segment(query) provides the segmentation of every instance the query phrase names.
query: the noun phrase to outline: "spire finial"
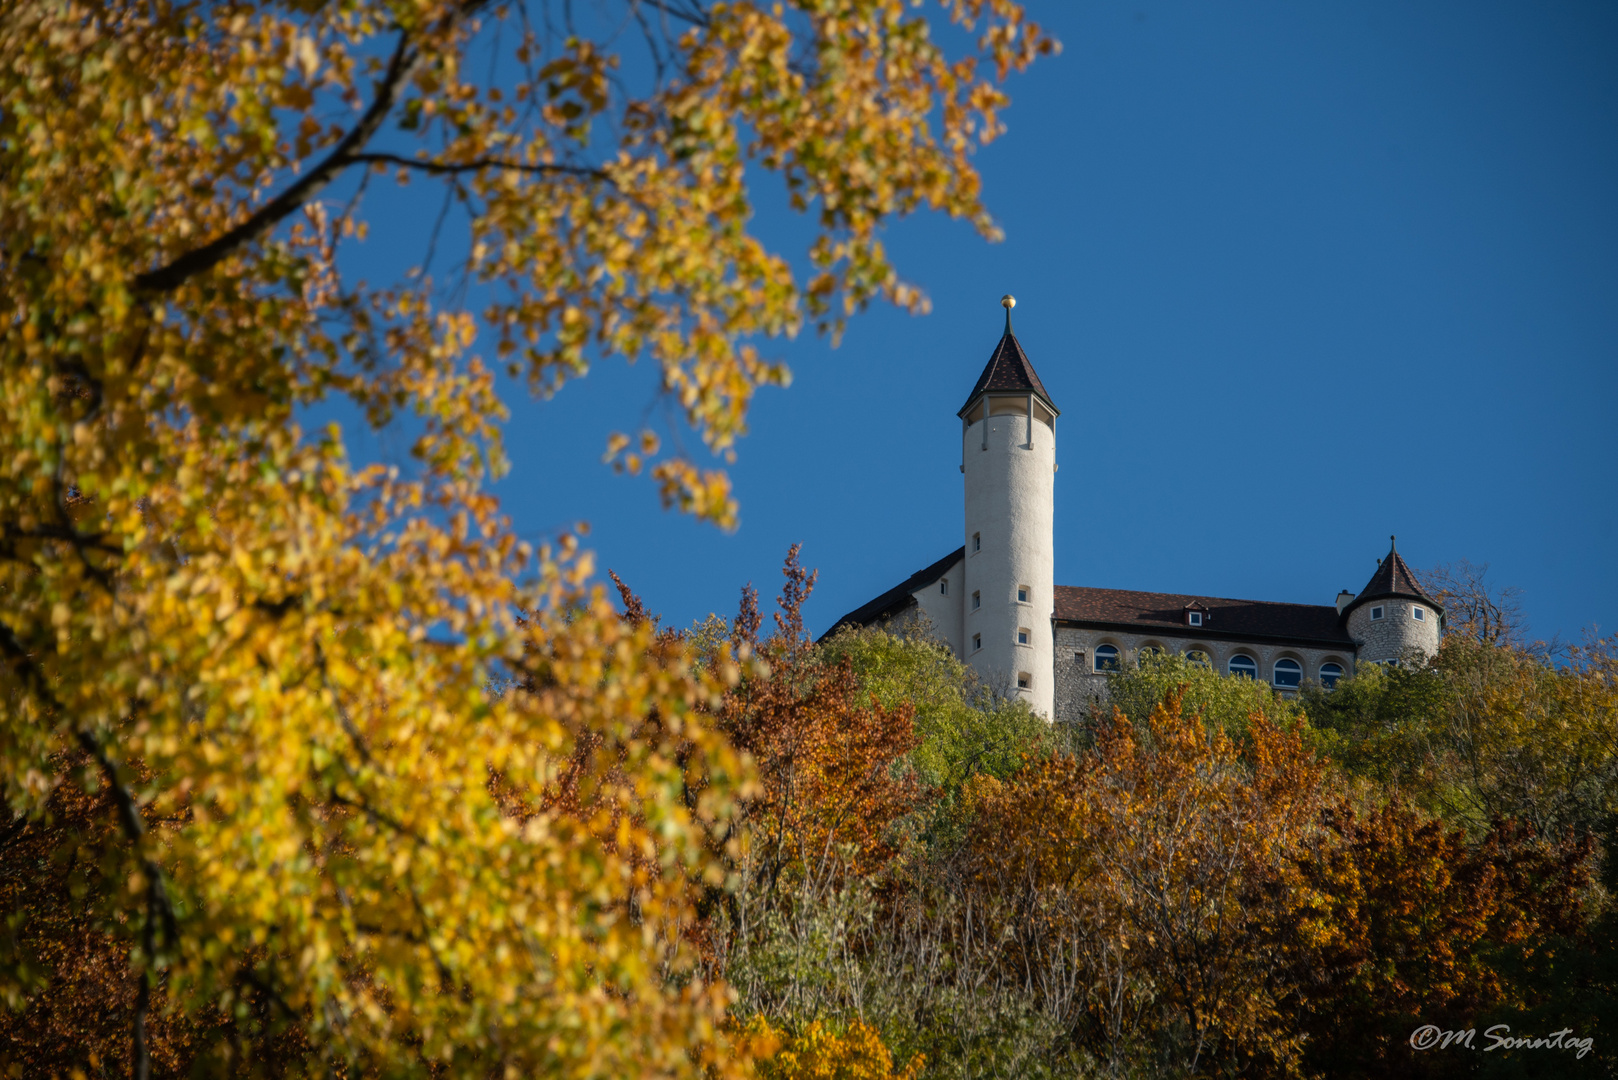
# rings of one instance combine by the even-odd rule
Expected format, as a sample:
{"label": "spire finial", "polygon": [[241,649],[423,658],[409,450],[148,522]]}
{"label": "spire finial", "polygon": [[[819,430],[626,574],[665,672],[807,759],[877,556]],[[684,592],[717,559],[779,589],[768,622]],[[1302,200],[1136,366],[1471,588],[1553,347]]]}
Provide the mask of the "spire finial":
{"label": "spire finial", "polygon": [[1002,297],[1000,302],[1006,311],[1006,332],[1010,333],[1012,329],[1011,318],[1011,312],[1016,304],[1015,298],[1011,294],[1007,294]]}
{"label": "spire finial", "polygon": [[1390,534],[1390,551],[1396,551],[1396,535]]}

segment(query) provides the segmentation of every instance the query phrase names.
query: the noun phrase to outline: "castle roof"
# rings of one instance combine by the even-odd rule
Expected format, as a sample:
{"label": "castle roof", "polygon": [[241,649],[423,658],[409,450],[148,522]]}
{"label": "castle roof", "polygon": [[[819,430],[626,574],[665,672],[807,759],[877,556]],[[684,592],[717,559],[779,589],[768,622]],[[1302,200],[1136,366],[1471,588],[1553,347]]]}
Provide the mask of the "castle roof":
{"label": "castle roof", "polygon": [[1008,312],[1006,330],[958,415],[963,415],[981,394],[993,392],[1024,393],[1032,392],[1056,415],[1060,414],[1033,368],[1026,354],[1012,331]]}
{"label": "castle roof", "polygon": [[1380,561],[1378,568],[1356,598],[1345,607],[1342,614],[1344,620],[1353,609],[1371,600],[1389,598],[1407,598],[1421,601],[1442,614],[1444,607],[1424,592],[1416,577],[1396,550],[1396,538],[1390,536],[1390,550],[1388,555]]}
{"label": "castle roof", "polygon": [[[1344,629],[1334,605],[1312,605],[1086,587],[1056,586],[1054,616],[1058,622],[1135,633],[1159,632],[1176,636],[1250,641],[1269,640],[1319,644],[1353,649],[1355,645]],[[1201,626],[1188,626],[1185,613],[1188,608],[1198,608],[1206,613]]]}
{"label": "castle roof", "polygon": [[897,614],[914,603],[914,593],[938,581],[951,566],[965,557],[964,545],[945,557],[916,572],[899,584],[837,620],[818,640],[824,640],[845,625],[866,626]]}

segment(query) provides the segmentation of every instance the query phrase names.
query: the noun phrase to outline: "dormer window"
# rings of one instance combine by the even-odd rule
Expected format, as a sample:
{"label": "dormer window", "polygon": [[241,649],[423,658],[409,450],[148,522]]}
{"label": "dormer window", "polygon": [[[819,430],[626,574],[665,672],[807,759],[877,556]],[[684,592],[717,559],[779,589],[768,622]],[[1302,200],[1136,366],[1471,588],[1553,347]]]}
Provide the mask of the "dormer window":
{"label": "dormer window", "polygon": [[1370,619],[1374,621],[1380,620],[1384,618],[1385,609],[1381,604],[1370,608]]}
{"label": "dormer window", "polygon": [[1189,625],[1200,627],[1203,622],[1203,613],[1199,611],[1191,611],[1187,613],[1187,620]]}
{"label": "dormer window", "polygon": [[1023,585],[1019,585],[1017,589],[1017,601],[1020,603],[1028,603],[1030,596],[1030,590],[1028,586]]}
{"label": "dormer window", "polygon": [[1199,601],[1193,601],[1184,607],[1184,624],[1194,627],[1202,627],[1208,619],[1207,607]]}
{"label": "dormer window", "polygon": [[1426,615],[1426,609],[1418,605],[1412,605],[1412,618],[1416,621],[1425,621]]}

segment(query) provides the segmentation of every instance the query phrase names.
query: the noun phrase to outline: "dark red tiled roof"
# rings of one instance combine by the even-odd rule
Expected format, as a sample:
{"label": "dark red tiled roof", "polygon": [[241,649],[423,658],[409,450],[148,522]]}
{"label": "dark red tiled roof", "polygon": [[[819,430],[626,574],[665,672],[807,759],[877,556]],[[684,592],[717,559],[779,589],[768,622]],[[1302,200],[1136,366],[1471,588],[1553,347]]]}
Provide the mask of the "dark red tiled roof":
{"label": "dark red tiled roof", "polygon": [[823,641],[845,625],[865,626],[896,614],[914,602],[913,593],[936,582],[956,562],[965,557],[964,545],[948,555],[913,574],[903,582],[837,620],[818,640]]}
{"label": "dark red tiled roof", "polygon": [[1377,569],[1360,593],[1344,610],[1344,615],[1364,603],[1374,599],[1393,597],[1403,597],[1422,601],[1442,614],[1442,606],[1425,593],[1414,574],[1396,550],[1396,539],[1390,536],[1390,550],[1388,556],[1381,561]]}
{"label": "dark red tiled roof", "polygon": [[[1061,622],[1100,626],[1135,632],[1159,632],[1191,637],[1261,639],[1316,642],[1350,649],[1354,647],[1333,605],[1310,605],[1083,587],[1057,586],[1055,590],[1055,618]],[[1197,628],[1186,624],[1185,609],[1192,604],[1201,604],[1206,613],[1203,626]]]}
{"label": "dark red tiled roof", "polygon": [[1034,392],[1055,415],[1059,413],[1011,329],[1008,321],[1007,329],[958,415],[963,415],[980,394],[987,392]]}

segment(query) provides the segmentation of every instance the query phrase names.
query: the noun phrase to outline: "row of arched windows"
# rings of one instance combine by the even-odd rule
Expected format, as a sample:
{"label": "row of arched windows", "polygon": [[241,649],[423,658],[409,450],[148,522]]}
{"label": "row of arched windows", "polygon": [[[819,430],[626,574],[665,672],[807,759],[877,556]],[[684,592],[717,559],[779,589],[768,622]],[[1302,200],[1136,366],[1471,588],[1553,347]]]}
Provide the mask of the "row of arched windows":
{"label": "row of arched windows", "polygon": [[[1303,666],[1297,659],[1283,657],[1273,662],[1270,682],[1278,688],[1293,689],[1300,687],[1304,676]],[[1093,659],[1093,670],[1097,673],[1111,673],[1120,671],[1122,666],[1122,653],[1116,645],[1104,644],[1096,647]],[[1226,665],[1227,673],[1232,676],[1255,679],[1259,678],[1259,664],[1251,655],[1239,652],[1230,657]],[[1335,662],[1328,662],[1321,665],[1317,674],[1319,682],[1327,688],[1332,689],[1345,673],[1343,666]],[[1190,650],[1185,654],[1189,661],[1213,667],[1211,656],[1200,650]],[[1143,657],[1162,650],[1147,646],[1139,651]]]}

